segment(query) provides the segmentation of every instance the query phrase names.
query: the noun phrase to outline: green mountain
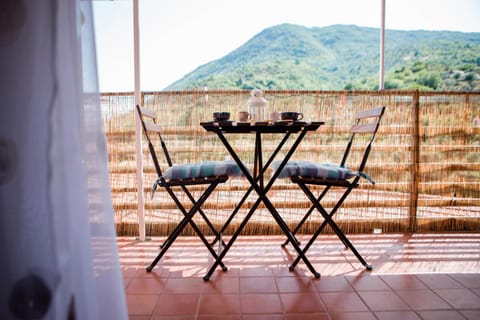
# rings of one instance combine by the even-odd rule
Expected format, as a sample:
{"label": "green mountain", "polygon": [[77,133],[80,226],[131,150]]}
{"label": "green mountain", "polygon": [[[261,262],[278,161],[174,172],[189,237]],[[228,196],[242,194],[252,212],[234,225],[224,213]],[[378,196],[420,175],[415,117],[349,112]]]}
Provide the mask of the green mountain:
{"label": "green mountain", "polygon": [[[307,28],[299,25],[282,24],[265,29],[236,50],[221,58],[201,66],[169,86],[164,90],[181,90],[207,87],[211,89],[250,89],[307,90],[367,90],[378,89],[380,29],[345,25]],[[385,30],[385,89],[394,89],[449,90],[480,91],[480,33],[469,33],[445,31],[411,31]]]}

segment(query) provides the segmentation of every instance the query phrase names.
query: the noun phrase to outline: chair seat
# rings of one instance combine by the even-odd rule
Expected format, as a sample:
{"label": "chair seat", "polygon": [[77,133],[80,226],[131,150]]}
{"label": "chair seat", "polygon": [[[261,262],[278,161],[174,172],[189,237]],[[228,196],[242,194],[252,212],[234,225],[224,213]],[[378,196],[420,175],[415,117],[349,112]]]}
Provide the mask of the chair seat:
{"label": "chair seat", "polygon": [[[374,185],[374,181],[366,174],[357,172],[351,170],[347,167],[342,167],[338,165],[329,163],[320,163],[304,161],[289,161],[285,166],[280,173],[279,178],[298,177],[305,177],[326,180],[333,182],[338,181],[346,181],[356,176],[360,176],[368,180]],[[280,162],[274,162],[272,165],[275,170],[280,166]]]}
{"label": "chair seat", "polygon": [[163,177],[168,180],[174,180],[198,178],[202,178],[220,176],[237,177],[243,175],[238,165],[232,160],[226,160],[224,161],[208,161],[196,163],[180,164],[175,164],[164,172]]}

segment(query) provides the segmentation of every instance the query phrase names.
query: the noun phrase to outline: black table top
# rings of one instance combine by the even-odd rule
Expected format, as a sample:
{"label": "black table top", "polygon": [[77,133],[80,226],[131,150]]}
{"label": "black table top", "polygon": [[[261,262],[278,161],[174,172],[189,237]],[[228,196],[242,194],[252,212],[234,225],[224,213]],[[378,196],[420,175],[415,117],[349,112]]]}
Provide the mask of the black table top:
{"label": "black table top", "polygon": [[251,123],[247,122],[243,123],[238,123],[231,121],[220,122],[211,121],[207,122],[202,122],[199,124],[208,131],[212,132],[235,133],[252,133],[256,132],[267,133],[273,133],[298,132],[302,130],[313,131],[317,130],[325,122],[315,121],[317,122],[290,121],[268,122],[263,122]]}

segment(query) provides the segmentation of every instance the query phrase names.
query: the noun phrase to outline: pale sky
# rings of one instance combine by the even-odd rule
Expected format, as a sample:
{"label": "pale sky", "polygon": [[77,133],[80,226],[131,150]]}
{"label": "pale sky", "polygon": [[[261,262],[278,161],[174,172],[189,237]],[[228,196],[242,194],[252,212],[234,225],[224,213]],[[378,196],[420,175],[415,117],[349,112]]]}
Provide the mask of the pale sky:
{"label": "pale sky", "polygon": [[[265,28],[284,23],[291,23],[311,27],[316,26],[321,27],[337,24],[351,24],[362,26],[380,28],[381,17],[381,0],[243,0],[239,1],[221,0],[139,0],[140,21],[141,91],[161,90],[201,65],[220,58],[239,47]],[[133,28],[133,0],[116,0],[114,1],[94,1],[94,9],[100,92],[134,91]],[[386,0],[386,29],[409,30],[445,30],[469,32],[480,32],[480,0]]]}

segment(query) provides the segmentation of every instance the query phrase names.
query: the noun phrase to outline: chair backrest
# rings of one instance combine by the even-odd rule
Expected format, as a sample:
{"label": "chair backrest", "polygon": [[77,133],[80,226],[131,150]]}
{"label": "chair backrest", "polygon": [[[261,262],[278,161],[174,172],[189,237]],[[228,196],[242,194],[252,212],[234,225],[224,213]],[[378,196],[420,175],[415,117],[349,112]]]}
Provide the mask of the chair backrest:
{"label": "chair backrest", "polygon": [[341,166],[345,166],[346,162],[349,157],[354,141],[356,135],[370,135],[368,142],[365,147],[364,152],[357,172],[363,172],[365,166],[371,149],[371,146],[375,138],[380,122],[385,110],[385,106],[375,108],[358,112],[355,116],[355,122],[350,131],[351,135],[341,162]]}
{"label": "chair backrest", "polygon": [[137,105],[136,106],[137,113],[141,122],[143,132],[148,142],[149,151],[153,161],[157,173],[159,177],[162,176],[162,172],[154,146],[152,142],[152,134],[157,134],[159,138],[164,155],[169,167],[172,167],[172,162],[168,150],[164,141],[161,135],[161,127],[156,121],[156,114],[153,110]]}

